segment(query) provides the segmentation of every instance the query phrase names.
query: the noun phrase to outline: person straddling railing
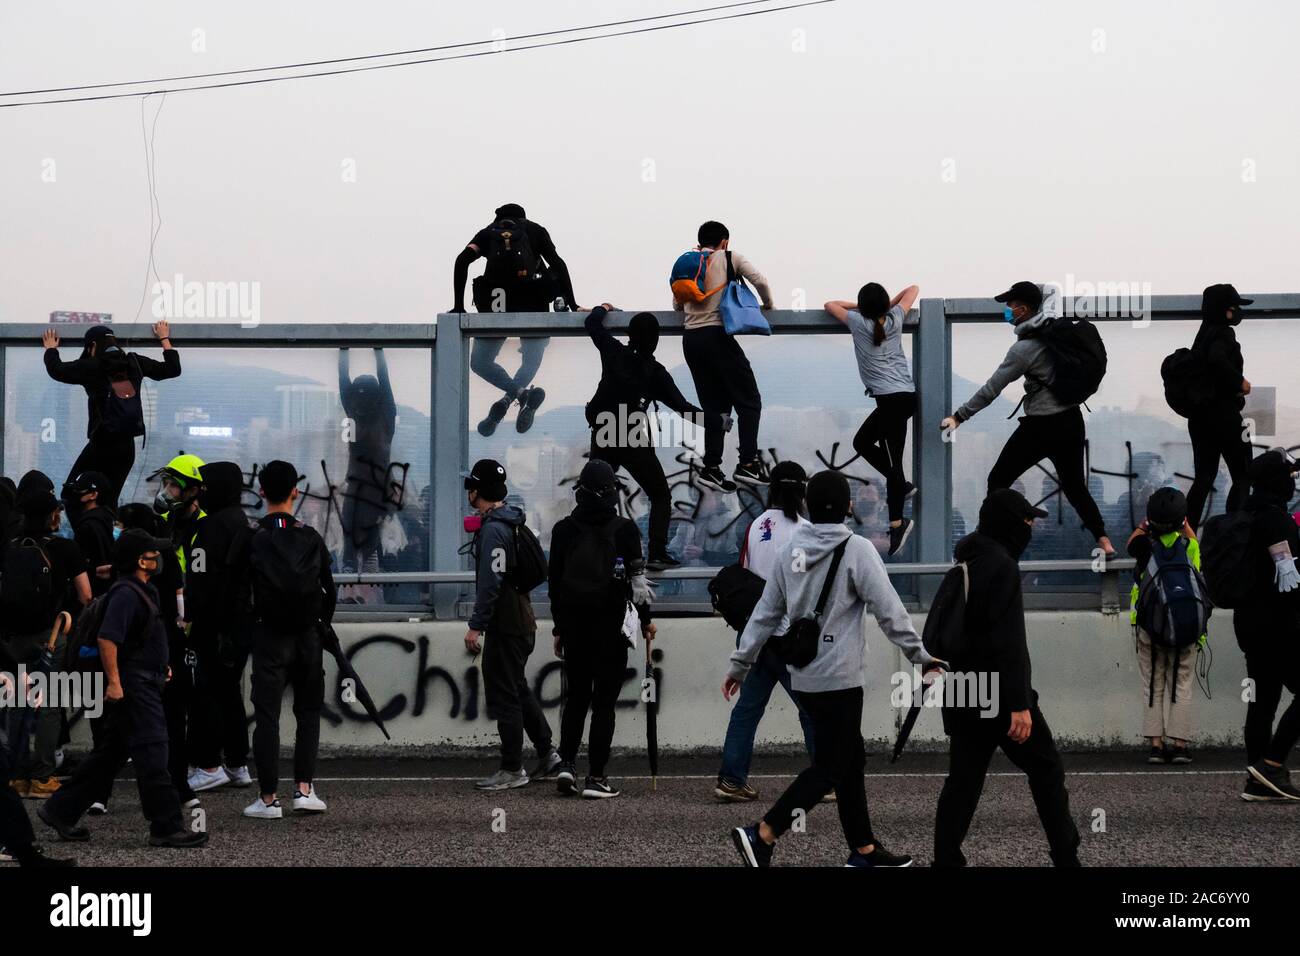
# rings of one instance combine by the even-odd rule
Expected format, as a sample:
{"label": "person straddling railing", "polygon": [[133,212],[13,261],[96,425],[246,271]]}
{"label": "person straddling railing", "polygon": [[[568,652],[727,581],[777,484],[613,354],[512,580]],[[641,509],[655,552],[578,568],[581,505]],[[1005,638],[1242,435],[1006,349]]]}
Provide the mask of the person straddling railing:
{"label": "person straddling railing", "polygon": [[867,394],[876,400],[876,408],[865,420],[852,440],[855,451],[886,478],[889,525],[889,555],[895,555],[903,548],[913,528],[913,521],[903,516],[904,502],[915,493],[915,486],[905,479],[904,458],[909,420],[916,414],[916,389],[903,347],[903,321],[920,293],[917,285],[910,285],[892,299],[880,284],[871,281],[860,289],[855,303],[844,300],[827,302],[824,309],[851,330],[859,373]]}

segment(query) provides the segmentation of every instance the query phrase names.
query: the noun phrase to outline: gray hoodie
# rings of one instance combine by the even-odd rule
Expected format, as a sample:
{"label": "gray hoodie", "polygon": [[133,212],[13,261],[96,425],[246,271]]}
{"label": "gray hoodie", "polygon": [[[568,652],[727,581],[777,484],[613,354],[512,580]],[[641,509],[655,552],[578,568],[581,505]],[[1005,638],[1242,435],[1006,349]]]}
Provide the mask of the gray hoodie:
{"label": "gray hoodie", "polygon": [[785,616],[792,620],[812,615],[831,561],[831,554],[841,541],[849,540],[821,621],[821,638],[815,659],[805,668],[790,668],[792,689],[804,692],[824,692],[863,687],[866,649],[864,612],[870,610],[887,638],[901,649],[911,663],[924,665],[933,660],[924,649],[907,612],[891,584],[879,554],[866,539],[855,535],[843,524],[805,524],[797,528],[789,544],[779,550],[772,574],[731,658],[729,676],[742,681],[767,640],[776,632]]}
{"label": "gray hoodie", "polygon": [[[467,625],[476,630],[486,630],[493,627],[503,633],[530,634],[534,628],[530,625],[531,607],[525,613],[520,606],[529,600],[527,595],[520,595],[507,583],[503,565],[513,566],[515,549],[514,530],[525,523],[525,513],[514,505],[504,505],[483,516],[481,529],[475,537],[472,552],[476,567],[475,604]],[[496,555],[505,555],[505,561],[493,560]]]}
{"label": "gray hoodie", "polygon": [[964,404],[957,409],[954,416],[963,423],[991,403],[1012,382],[1021,377],[1026,377],[1023,411],[1028,416],[1043,416],[1055,414],[1078,406],[1062,404],[1044,384],[1052,379],[1054,370],[1046,347],[1037,334],[1060,314],[1057,307],[1058,291],[1050,285],[1044,289],[1044,302],[1041,311],[1013,328],[1017,340],[1008,351],[1003,361],[984,385]]}

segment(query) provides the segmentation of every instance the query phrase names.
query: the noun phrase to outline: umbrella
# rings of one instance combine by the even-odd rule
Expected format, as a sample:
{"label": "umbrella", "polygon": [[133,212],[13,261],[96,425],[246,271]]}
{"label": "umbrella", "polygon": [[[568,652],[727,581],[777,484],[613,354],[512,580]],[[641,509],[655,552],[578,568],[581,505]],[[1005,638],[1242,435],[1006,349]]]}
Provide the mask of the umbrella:
{"label": "umbrella", "polygon": [[372,697],[362,682],[357,672],[342,650],[338,636],[330,624],[322,623],[323,648],[333,656],[338,666],[340,680],[347,679],[352,680],[357,700],[387,739],[392,740],[390,735]]}
{"label": "umbrella", "polygon": [[645,642],[645,689],[649,692],[646,699],[646,726],[648,758],[652,783],[652,791],[657,790],[658,756],[657,729],[657,688],[651,656],[651,642],[648,638]]}
{"label": "umbrella", "polygon": [[899,759],[921,710],[922,705],[918,703],[913,703],[906,716],[900,729],[898,737],[893,749],[891,763],[896,763]]}

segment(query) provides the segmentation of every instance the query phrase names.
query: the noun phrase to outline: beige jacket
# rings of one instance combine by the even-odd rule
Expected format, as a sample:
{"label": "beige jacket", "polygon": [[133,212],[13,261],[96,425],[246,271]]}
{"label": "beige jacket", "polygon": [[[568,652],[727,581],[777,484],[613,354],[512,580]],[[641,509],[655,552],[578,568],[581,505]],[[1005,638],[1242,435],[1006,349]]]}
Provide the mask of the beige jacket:
{"label": "beige jacket", "polygon": [[[709,258],[705,276],[705,289],[720,288],[717,292],[701,303],[692,302],[680,303],[674,301],[673,309],[685,312],[685,328],[689,330],[709,326],[720,326],[722,322],[719,310],[727,279],[727,265],[725,252],[715,251]],[[765,277],[754,268],[745,257],[732,251],[731,258],[733,267],[737,275],[742,277],[753,286],[765,308],[772,308],[773,302],[770,287]]]}

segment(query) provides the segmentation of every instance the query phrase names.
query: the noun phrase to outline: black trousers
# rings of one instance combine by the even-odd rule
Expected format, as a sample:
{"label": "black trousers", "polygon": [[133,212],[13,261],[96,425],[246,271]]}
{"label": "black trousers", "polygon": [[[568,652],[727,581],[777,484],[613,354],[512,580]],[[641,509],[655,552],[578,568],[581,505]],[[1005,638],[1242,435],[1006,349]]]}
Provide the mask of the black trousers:
{"label": "black trousers", "polygon": [[903,466],[909,419],[915,414],[917,404],[915,392],[902,392],[876,396],[876,407],[865,420],[853,439],[853,447],[871,466],[885,477],[890,521],[902,519],[907,484]]}
{"label": "black trousers", "polygon": [[526,679],[525,666],[535,644],[535,634],[513,635],[492,631],[485,636],[483,643],[483,676],[487,716],[496,721],[500,738],[501,769],[515,771],[522,769],[523,740],[526,733],[540,758],[553,749],[551,729]]}
{"label": "black trousers", "polygon": [[1059,486],[1089,532],[1098,539],[1107,533],[1100,511],[1088,488],[1085,472],[1084,457],[1086,434],[1081,411],[1076,407],[1051,415],[1022,417],[1017,428],[1009,438],[988,476],[988,491],[1008,488],[1029,469],[1044,459],[1050,460],[1055,470]]}
{"label": "black trousers", "polygon": [[319,746],[320,718],[324,697],[323,646],[317,626],[280,630],[260,621],[253,628],[252,671],[252,699],[255,716],[253,747],[261,795],[266,796],[278,792],[280,744],[280,716],[285,689],[292,688],[296,726],[293,764],[296,782],[310,783],[314,777]]}
{"label": "black trousers", "polygon": [[20,797],[9,785],[14,778],[15,771],[6,735],[0,727],[0,845],[11,851],[24,849],[34,844],[34,836],[30,821]]}
{"label": "black trousers", "polygon": [[706,467],[719,467],[722,461],[724,433],[720,416],[736,413],[739,444],[739,460],[744,464],[758,458],[758,434],[762,408],[762,400],[751,365],[739,343],[720,326],[708,326],[686,331],[683,335],[683,353],[694,382],[700,405],[704,412],[705,446],[704,463]]}
{"label": "black trousers", "polygon": [[616,472],[621,465],[649,499],[648,555],[657,556],[666,553],[671,513],[671,490],[654,447],[635,447],[605,446],[597,444],[597,431],[592,431],[590,458],[606,461]]}
{"label": "black trousers", "polygon": [[763,818],[779,837],[791,828],[797,810],[807,814],[834,788],[841,825],[849,849],[856,849],[875,842],[868,810],[864,779],[865,753],[861,729],[864,690],[860,688],[814,693],[794,691],[797,701],[811,719],[816,746],[812,755],[812,765],[800,773]]}
{"label": "black trousers", "polygon": [[1218,475],[1220,457],[1226,464],[1230,473],[1231,486],[1226,503],[1226,511],[1239,510],[1249,490],[1249,468],[1253,453],[1252,447],[1245,439],[1243,417],[1234,409],[1227,409],[1188,419],[1188,429],[1193,451],[1194,479],[1187,496],[1187,511],[1189,523],[1195,528],[1200,527],[1206,502]]}
{"label": "black trousers", "polygon": [[73,774],[47,801],[47,813],[69,826],[79,820],[92,803],[99,801],[130,758],[137,783],[142,809],[153,836],[166,836],[185,829],[180,801],[169,770],[168,732],[163,700],[166,676],[123,669],[121,673],[124,695],[121,701],[105,701],[101,745],[95,747]]}
{"label": "black trousers", "polygon": [[604,777],[615,728],[615,708],[626,673],[629,647],[617,625],[564,632],[563,637],[564,667],[566,687],[561,723],[560,757],[567,763],[576,762],[588,711],[592,714],[588,751],[589,774],[595,777]]}
{"label": "black trousers", "polygon": [[190,714],[191,755],[194,765],[205,769],[223,765],[233,768],[247,766],[250,746],[242,685],[248,654],[229,640],[223,641],[215,628],[205,623],[196,622],[191,626],[190,641],[197,654],[198,662]]}
{"label": "black trousers", "polygon": [[[1240,609],[1233,612],[1234,631],[1245,656],[1248,676],[1254,688],[1254,698],[1248,702],[1244,733],[1248,762],[1253,765],[1264,759],[1283,763],[1300,740],[1300,636],[1293,623],[1288,624],[1285,618]],[[1284,689],[1290,691],[1294,697],[1274,728],[1274,721]]]}
{"label": "black trousers", "polygon": [[950,734],[949,772],[939,798],[935,827],[935,866],[963,866],[967,863],[961,848],[979,802],[990,762],[999,746],[1015,766],[1026,774],[1038,815],[1048,840],[1051,858],[1056,866],[1077,866],[1080,837],[1070,811],[1063,764],[1045,718],[1036,705],[1031,708],[1032,730],[1024,743],[1014,743],[1006,734],[1010,721],[1010,714],[988,719],[973,717],[970,727]]}
{"label": "black trousers", "polygon": [[68,481],[85,471],[101,471],[110,482],[109,496],[101,496],[98,505],[116,509],[124,484],[135,461],[135,439],[129,438],[93,438],[89,440],[74,463],[68,475]]}

